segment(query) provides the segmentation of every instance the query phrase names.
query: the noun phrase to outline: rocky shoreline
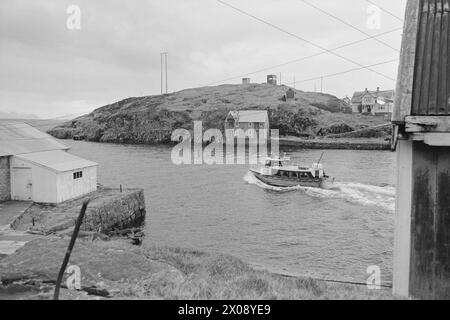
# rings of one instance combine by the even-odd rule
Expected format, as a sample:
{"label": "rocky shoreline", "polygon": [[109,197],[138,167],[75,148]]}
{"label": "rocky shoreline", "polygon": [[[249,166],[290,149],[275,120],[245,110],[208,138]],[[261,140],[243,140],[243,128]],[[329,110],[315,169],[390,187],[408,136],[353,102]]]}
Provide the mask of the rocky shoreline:
{"label": "rocky shoreline", "polygon": [[280,147],[287,147],[309,149],[321,149],[325,150],[329,149],[342,150],[367,150],[386,151],[391,149],[391,145],[390,142],[383,139],[353,138],[349,138],[345,139],[344,138],[334,139],[327,138],[319,139],[304,139],[291,137],[289,138],[280,138]]}

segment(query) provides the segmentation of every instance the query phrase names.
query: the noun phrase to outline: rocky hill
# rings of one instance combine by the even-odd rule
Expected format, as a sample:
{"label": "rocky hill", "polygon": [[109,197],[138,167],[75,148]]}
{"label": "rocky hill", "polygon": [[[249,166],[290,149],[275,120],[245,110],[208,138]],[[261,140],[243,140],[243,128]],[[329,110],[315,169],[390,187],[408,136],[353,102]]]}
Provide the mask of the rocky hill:
{"label": "rocky hill", "polygon": [[347,114],[341,113],[342,101],[334,96],[326,94],[306,92],[295,90],[295,99],[287,102],[283,99],[289,87],[264,84],[252,84],[250,85],[225,85],[213,87],[205,87],[185,90],[162,96],[150,96],[129,98],[97,109],[91,113],[64,123],[48,131],[52,135],[58,138],[64,139],[81,136],[90,141],[129,143],[141,143],[145,144],[169,142],[172,131],[179,128],[192,129],[194,120],[202,120],[204,129],[215,128],[223,130],[225,119],[230,110],[269,110],[271,125],[271,129],[279,129],[281,135],[292,136],[311,136],[333,134],[339,134],[383,123],[385,121],[377,117]]}

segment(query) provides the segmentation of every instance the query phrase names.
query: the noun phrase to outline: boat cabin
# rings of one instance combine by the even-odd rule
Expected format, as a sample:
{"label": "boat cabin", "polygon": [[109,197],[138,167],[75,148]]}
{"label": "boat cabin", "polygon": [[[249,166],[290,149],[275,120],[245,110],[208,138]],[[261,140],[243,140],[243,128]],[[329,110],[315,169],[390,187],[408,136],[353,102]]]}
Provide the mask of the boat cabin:
{"label": "boat cabin", "polygon": [[322,178],[325,176],[323,168],[321,164],[314,163],[312,167],[292,166],[287,165],[288,162],[290,162],[290,158],[285,157],[283,158],[268,158],[265,162],[265,168],[271,171],[274,176],[276,176],[293,179],[311,179]]}
{"label": "boat cabin", "polygon": [[279,176],[292,179],[313,179],[317,178],[310,172],[312,171],[287,171],[279,170],[275,176]]}

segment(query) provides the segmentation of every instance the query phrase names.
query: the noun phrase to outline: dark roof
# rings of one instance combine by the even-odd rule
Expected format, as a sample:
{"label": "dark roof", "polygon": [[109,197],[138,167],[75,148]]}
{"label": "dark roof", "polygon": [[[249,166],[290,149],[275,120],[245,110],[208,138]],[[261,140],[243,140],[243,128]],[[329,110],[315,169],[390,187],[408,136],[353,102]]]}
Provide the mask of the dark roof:
{"label": "dark roof", "polygon": [[450,0],[421,0],[421,6],[418,26],[419,26],[417,42],[414,76],[412,112],[413,115],[450,115],[450,63],[449,59],[450,43],[450,23],[449,19],[450,5]]}
{"label": "dark roof", "polygon": [[25,123],[8,120],[0,120],[0,156],[9,156],[37,152],[55,150],[68,150],[68,147],[49,135]]}

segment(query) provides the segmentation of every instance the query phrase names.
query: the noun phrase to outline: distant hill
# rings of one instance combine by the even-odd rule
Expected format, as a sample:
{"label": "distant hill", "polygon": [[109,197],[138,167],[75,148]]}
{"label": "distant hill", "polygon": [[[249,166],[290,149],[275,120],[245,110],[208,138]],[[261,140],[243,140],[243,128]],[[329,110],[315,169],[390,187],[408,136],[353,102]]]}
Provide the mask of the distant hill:
{"label": "distant hill", "polygon": [[39,117],[33,114],[24,114],[13,112],[4,112],[0,111],[0,119],[39,119]]}
{"label": "distant hill", "polygon": [[84,113],[80,113],[78,114],[68,114],[61,116],[53,118],[52,119],[52,120],[61,121],[66,121],[71,120],[73,119],[81,116],[85,114]]}
{"label": "distant hill", "polygon": [[11,121],[18,122],[22,122],[27,124],[43,132],[46,132],[52,128],[56,127],[55,126],[63,124],[64,122],[59,120],[49,119],[32,119],[26,118],[28,119],[20,118],[0,118],[0,121],[5,121],[9,122]]}
{"label": "distant hill", "polygon": [[[224,85],[212,87],[205,87],[185,90],[162,96],[150,96],[129,98],[97,109],[91,113],[77,118],[51,129],[49,133],[58,138],[71,138],[76,135],[80,135],[91,141],[130,143],[154,143],[169,142],[172,131],[179,128],[192,129],[194,120],[202,120],[204,129],[215,128],[223,130],[225,116],[232,110],[269,110],[272,129],[279,129],[281,135],[304,136],[314,136],[319,132],[328,132],[329,127],[349,130],[360,129],[373,125],[381,124],[384,120],[374,117],[339,113],[342,101],[333,95],[295,90],[296,96],[295,100],[284,102],[284,96],[289,87],[264,84],[252,84],[250,85]],[[334,130],[334,134],[345,133]]]}

